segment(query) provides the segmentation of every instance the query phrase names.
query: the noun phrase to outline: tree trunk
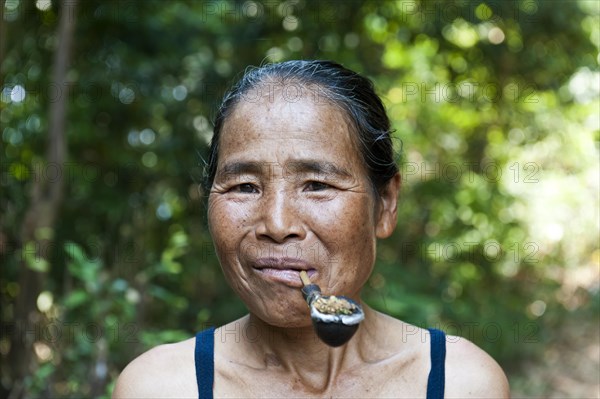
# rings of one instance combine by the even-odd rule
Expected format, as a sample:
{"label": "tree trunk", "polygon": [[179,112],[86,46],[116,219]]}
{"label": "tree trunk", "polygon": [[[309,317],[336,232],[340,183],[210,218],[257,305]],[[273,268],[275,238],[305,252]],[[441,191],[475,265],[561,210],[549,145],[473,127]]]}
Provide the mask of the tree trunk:
{"label": "tree trunk", "polygon": [[[19,398],[25,396],[23,384],[24,377],[32,375],[38,367],[33,348],[34,341],[44,339],[40,334],[43,328],[44,319],[37,309],[36,301],[43,288],[47,271],[43,268],[34,270],[31,266],[29,258],[22,256],[29,250],[39,265],[48,262],[51,255],[48,250],[56,247],[52,244],[54,227],[64,195],[66,171],[64,167],[67,156],[66,118],[67,96],[63,95],[49,104],[49,121],[48,142],[46,150],[46,163],[47,171],[59,171],[61,176],[54,179],[46,179],[49,173],[45,173],[32,180],[29,206],[25,214],[20,234],[20,246],[18,250],[22,254],[19,275],[20,292],[15,301],[15,333],[12,337],[10,353],[13,387],[9,398]],[[58,32],[58,47],[54,53],[52,83],[64,87],[70,61],[75,25],[76,0],[64,0],[61,5]]]}
{"label": "tree trunk", "polygon": [[0,17],[0,89],[4,87],[4,74],[2,70],[2,65],[5,59],[6,47],[6,22],[4,19],[4,15],[5,11],[4,2],[0,2]]}

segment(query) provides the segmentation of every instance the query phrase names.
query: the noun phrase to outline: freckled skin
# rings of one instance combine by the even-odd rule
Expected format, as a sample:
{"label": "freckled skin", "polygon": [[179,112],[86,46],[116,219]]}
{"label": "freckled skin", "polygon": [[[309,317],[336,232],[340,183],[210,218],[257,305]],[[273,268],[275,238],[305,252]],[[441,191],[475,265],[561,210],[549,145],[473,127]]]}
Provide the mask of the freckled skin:
{"label": "freckled skin", "polygon": [[[361,288],[370,275],[375,258],[376,238],[375,202],[363,163],[352,139],[349,127],[340,109],[327,104],[314,104],[307,98],[291,104],[281,99],[272,101],[265,99],[259,102],[241,102],[224,124],[220,145],[217,175],[209,199],[209,224],[223,270],[228,282],[247,305],[252,313],[268,323],[279,326],[305,326],[310,324],[307,308],[298,289],[267,282],[249,266],[259,251],[281,257],[291,253],[307,260],[318,271],[312,281],[320,285],[324,293],[350,296],[358,301]],[[315,174],[297,174],[286,165],[305,159],[331,163],[349,172],[349,176],[341,178],[333,177],[321,179],[331,187],[318,191],[306,189]],[[233,179],[219,177],[220,167],[229,162],[246,162],[260,162],[266,171],[261,176],[240,176]],[[257,186],[257,193],[239,193],[237,185],[250,181]]]}

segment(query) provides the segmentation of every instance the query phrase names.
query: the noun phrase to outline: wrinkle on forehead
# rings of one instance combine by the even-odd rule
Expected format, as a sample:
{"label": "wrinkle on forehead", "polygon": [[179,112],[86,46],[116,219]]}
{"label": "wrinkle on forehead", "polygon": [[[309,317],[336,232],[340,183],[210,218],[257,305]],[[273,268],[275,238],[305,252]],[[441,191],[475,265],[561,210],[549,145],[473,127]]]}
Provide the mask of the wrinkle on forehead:
{"label": "wrinkle on forehead", "polygon": [[[340,109],[329,104],[314,104],[303,99],[295,102],[290,102],[280,98],[275,101],[265,100],[253,102],[241,102],[237,104],[232,112],[224,122],[222,133],[230,132],[238,136],[243,136],[244,140],[259,140],[263,139],[276,140],[296,140],[318,142],[331,142],[332,129],[343,133],[343,137],[350,140],[351,145],[356,143],[355,136],[344,112]],[[231,126],[236,126],[235,132],[231,132]],[[248,127],[244,131],[240,131],[243,126]],[[354,151],[358,151],[358,147],[354,147]],[[337,142],[332,144],[342,144]]]}
{"label": "wrinkle on forehead", "polygon": [[[293,76],[268,76],[252,87],[241,93],[224,123],[237,115],[251,112],[261,107],[265,119],[270,116],[265,111],[289,112],[289,110],[299,118],[305,117],[307,113],[314,113],[314,109],[326,109],[327,113],[315,113],[320,117],[334,114],[340,117],[344,128],[349,132],[354,133],[353,124],[350,120],[346,110],[337,102],[333,100],[327,90],[322,86],[316,83],[306,83]],[[295,138],[303,140],[307,138],[290,136],[286,138]],[[351,138],[354,142],[357,137],[351,133]]]}

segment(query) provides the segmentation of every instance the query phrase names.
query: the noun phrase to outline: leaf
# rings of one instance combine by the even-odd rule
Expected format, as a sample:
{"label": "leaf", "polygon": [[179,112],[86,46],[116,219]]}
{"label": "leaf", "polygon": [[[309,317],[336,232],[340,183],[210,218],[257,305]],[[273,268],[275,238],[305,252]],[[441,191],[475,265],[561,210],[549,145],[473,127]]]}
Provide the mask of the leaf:
{"label": "leaf", "polygon": [[65,299],[63,305],[69,309],[73,309],[78,307],[88,301],[89,297],[88,293],[83,290],[75,290],[68,295]]}
{"label": "leaf", "polygon": [[29,241],[25,246],[23,250],[23,256],[26,266],[35,271],[42,272],[48,272],[50,268],[50,265],[48,261],[40,255],[38,253],[36,250],[36,245],[33,241]]}
{"label": "leaf", "polygon": [[65,243],[64,248],[67,253],[74,261],[68,263],[68,268],[72,275],[87,283],[95,283],[98,279],[98,273],[101,267],[101,262],[97,259],[89,259],[81,246],[76,243],[70,241]]}

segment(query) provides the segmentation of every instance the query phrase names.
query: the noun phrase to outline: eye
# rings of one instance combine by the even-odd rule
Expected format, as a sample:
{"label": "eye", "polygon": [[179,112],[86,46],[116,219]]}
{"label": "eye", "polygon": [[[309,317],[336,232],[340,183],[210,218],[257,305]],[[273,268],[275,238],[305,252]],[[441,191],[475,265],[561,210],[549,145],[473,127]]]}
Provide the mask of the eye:
{"label": "eye", "polygon": [[330,188],[333,187],[325,183],[317,181],[312,181],[307,183],[306,190],[309,191],[322,191]]}
{"label": "eye", "polygon": [[250,183],[244,183],[233,187],[232,191],[242,193],[248,194],[257,193],[258,191],[255,185],[254,185]]}

